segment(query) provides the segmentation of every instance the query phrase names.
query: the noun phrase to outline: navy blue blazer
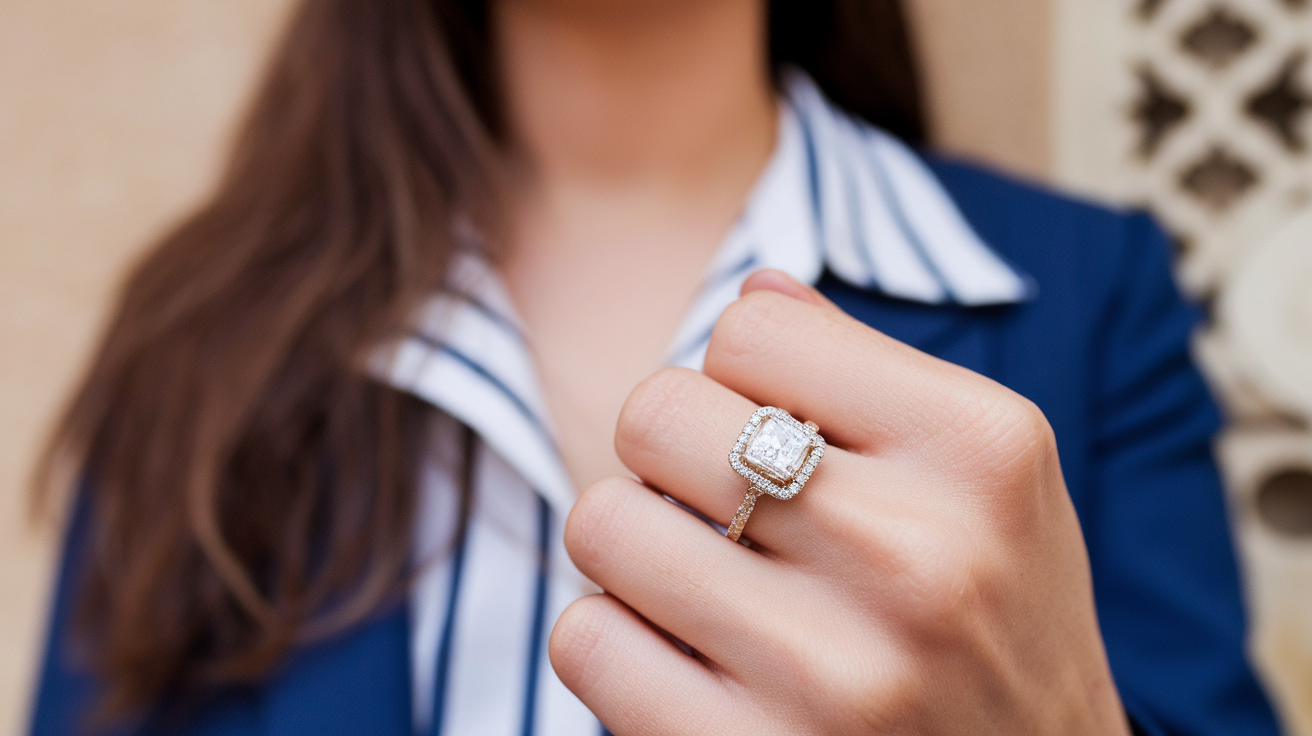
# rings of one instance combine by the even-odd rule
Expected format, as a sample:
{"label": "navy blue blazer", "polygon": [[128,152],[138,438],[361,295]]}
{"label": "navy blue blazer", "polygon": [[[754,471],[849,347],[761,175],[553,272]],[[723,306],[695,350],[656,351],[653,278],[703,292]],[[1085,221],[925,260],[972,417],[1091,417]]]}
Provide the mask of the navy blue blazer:
{"label": "navy blue blazer", "polygon": [[[1277,733],[1275,718],[1244,656],[1245,619],[1222,491],[1210,449],[1219,415],[1188,355],[1188,336],[1200,315],[1180,299],[1171,279],[1167,240],[1146,215],[1117,213],[1069,200],[970,166],[933,160],[931,165],[972,225],[991,246],[1038,282],[1038,297],[1027,303],[996,307],[933,306],[896,300],[825,277],[819,287],[842,308],[860,320],[910,345],[988,376],[1032,399],[1044,411],[1056,434],[1065,478],[1081,522],[1090,557],[1099,620],[1115,680],[1133,725],[1142,734],[1261,735]],[[412,733],[407,617],[399,607],[328,642],[299,650],[261,686],[224,694],[193,715],[182,731],[217,736],[326,736],[356,734],[407,736]],[[66,636],[80,541],[86,538],[76,518],[69,532],[31,731],[38,736],[75,734],[97,686],[74,665]]]}

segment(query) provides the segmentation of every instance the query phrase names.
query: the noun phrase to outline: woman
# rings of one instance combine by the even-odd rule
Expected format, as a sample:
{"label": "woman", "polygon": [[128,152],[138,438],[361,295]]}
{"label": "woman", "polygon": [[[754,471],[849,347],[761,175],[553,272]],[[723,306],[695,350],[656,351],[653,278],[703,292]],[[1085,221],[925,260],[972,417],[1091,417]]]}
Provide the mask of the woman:
{"label": "woman", "polygon": [[[1273,733],[1272,716],[1243,658],[1238,585],[1208,441],[1217,417],[1185,350],[1193,315],[1172,291],[1163,239],[1145,218],[1104,212],[909,150],[923,133],[911,56],[895,1],[680,0],[314,0],[296,15],[216,195],[139,266],[50,456],[83,469],[33,732],[583,734],[710,733]],[[734,470],[747,467],[809,482],[794,500],[765,499]],[[768,419],[733,440],[760,405],[777,406],[819,427]],[[732,518],[750,548],[720,535]]]}

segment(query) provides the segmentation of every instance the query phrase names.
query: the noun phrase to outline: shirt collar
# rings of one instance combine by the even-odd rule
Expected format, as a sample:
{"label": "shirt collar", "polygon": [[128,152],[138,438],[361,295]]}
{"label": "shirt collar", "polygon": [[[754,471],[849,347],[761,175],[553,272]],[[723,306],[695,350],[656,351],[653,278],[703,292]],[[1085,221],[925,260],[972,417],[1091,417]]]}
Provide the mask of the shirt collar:
{"label": "shirt collar", "polygon": [[559,512],[567,513],[576,494],[560,456],[528,342],[501,278],[482,257],[465,252],[456,254],[447,277],[447,288],[432,298],[418,314],[414,331],[392,352],[375,356],[374,373],[395,387],[429,402],[471,428]]}
{"label": "shirt collar", "polygon": [[1022,302],[1033,297],[1036,287],[1032,279],[1009,265],[974,231],[926,164],[901,141],[831,105],[808,76],[795,70],[786,74],[777,147],[739,218],[710,267],[700,295],[677,332],[668,362],[699,369],[712,326],[752,272],[766,267],[783,271],[802,282],[814,284],[826,269],[845,282],[897,298],[924,303],[976,306]]}
{"label": "shirt collar", "polygon": [[[709,267],[702,287],[677,332],[666,362],[700,370],[714,324],[752,272],[766,267],[780,270],[805,283],[815,283],[826,269],[845,282],[901,299],[925,303],[976,306],[1022,302],[1034,294],[1034,281],[1009,265],[977,235],[924,162],[899,140],[831,106],[808,76],[793,71],[786,76],[777,148],[749,197],[741,215]],[[560,513],[567,513],[575,494],[559,455],[530,352],[511,301],[497,273],[480,257],[461,253],[452,264],[447,289],[433,298],[419,315],[414,333],[392,354],[379,358],[374,371],[393,385],[426,400],[470,426]]]}

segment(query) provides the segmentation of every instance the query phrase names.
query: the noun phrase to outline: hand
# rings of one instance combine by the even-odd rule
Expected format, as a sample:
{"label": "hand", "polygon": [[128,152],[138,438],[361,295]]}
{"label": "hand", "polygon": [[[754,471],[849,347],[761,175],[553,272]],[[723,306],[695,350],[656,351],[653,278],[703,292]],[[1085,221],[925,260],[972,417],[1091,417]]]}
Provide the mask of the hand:
{"label": "hand", "polygon": [[[986,378],[916,351],[854,321],[809,288],[775,273],[755,275],[716,326],[703,373],[664,369],[636,388],[624,407],[615,436],[618,455],[643,483],[621,477],[602,480],[582,494],[567,522],[566,545],[577,566],[607,592],[578,600],[563,613],[550,639],[551,660],[564,683],[618,736],[645,734],[1129,734],[1097,627],[1086,553],[1047,421],[1031,402]],[[726,525],[733,516],[748,484],[728,466],[727,453],[757,405],[774,405],[818,424],[830,447],[808,485],[789,502],[762,496],[745,529],[753,547],[735,544],[658,494],[666,494]],[[662,631],[695,649],[687,656]]]}

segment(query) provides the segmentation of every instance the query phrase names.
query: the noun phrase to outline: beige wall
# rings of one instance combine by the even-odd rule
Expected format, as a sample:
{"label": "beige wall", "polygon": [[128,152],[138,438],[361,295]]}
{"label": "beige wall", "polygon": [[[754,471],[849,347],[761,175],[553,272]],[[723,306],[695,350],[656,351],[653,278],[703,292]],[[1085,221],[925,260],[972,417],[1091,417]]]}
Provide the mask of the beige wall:
{"label": "beige wall", "polygon": [[[290,0],[5,0],[0,3],[0,417],[0,640],[0,734],[18,732],[25,720],[30,681],[42,634],[54,533],[30,526],[25,517],[25,483],[33,456],[63,395],[80,371],[115,284],[127,262],[157,233],[202,195],[219,165],[224,137]],[[959,0],[915,0],[913,16],[922,31],[938,137],[947,149],[1040,176],[1048,163],[1047,73],[1049,0],[1001,0],[989,4]]]}
{"label": "beige wall", "polygon": [[123,265],[162,227],[201,195],[218,164],[220,143],[286,3],[279,0],[5,0],[0,3],[0,418],[0,664],[0,733],[17,733],[25,720],[31,673],[42,635],[53,534],[25,523],[25,482],[32,459],[54,411],[80,369]]}
{"label": "beige wall", "polygon": [[1039,179],[1049,178],[1053,159],[1052,48],[1057,0],[908,0],[907,5],[917,37],[925,83],[933,137],[936,147],[948,153],[995,164],[1013,172]]}

